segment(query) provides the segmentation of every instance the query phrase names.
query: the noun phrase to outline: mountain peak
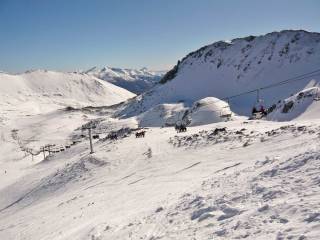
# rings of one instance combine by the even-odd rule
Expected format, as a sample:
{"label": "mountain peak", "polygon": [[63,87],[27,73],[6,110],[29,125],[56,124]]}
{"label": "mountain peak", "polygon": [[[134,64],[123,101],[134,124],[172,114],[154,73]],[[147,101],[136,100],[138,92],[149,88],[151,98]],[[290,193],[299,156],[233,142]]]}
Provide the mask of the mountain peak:
{"label": "mountain peak", "polygon": [[[254,91],[267,85],[276,84],[286,79],[289,79],[319,69],[320,57],[320,34],[308,32],[303,30],[285,30],[278,32],[274,32],[259,36],[250,36],[232,39],[231,42],[222,41],[218,41],[212,44],[202,47],[197,50],[190,53],[178,62],[176,66],[164,75],[160,82],[162,85],[138,98],[120,113],[126,116],[134,115],[135,113],[164,102],[169,103],[175,103],[181,101],[189,105],[198,100],[210,96],[222,99],[248,91],[253,93],[232,99],[231,109],[240,114],[248,114],[257,97]],[[266,104],[272,104],[280,99],[285,98],[291,94],[300,91],[311,79],[306,78],[304,81],[298,81],[293,84],[268,90],[261,91],[261,95],[264,99]],[[320,80],[320,75],[313,76],[317,81]]]}

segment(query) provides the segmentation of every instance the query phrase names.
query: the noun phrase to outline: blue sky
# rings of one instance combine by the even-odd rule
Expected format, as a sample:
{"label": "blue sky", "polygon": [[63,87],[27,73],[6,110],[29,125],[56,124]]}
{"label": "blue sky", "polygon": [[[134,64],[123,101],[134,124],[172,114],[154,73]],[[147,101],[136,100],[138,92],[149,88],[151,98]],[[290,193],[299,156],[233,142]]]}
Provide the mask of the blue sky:
{"label": "blue sky", "polygon": [[227,40],[237,37],[262,34],[276,30],[291,29],[303,29],[311,31],[320,32],[320,0],[226,0],[222,1],[208,0],[0,0],[0,69],[5,71],[16,72],[40,68],[65,71],[89,68],[93,66],[108,66],[134,68],[146,67],[157,70],[168,69],[188,53],[214,41],[221,40]]}

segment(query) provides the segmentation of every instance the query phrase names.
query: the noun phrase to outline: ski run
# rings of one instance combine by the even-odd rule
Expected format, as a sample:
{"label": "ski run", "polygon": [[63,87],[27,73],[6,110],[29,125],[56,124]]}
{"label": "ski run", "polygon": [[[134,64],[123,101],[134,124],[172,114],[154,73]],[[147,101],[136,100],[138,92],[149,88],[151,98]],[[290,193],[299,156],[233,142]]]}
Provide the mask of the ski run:
{"label": "ski run", "polygon": [[[64,73],[44,70],[31,71],[21,74],[0,73],[0,240],[171,240],[268,239],[320,240],[320,129],[319,72],[308,74],[297,85],[293,83],[261,93],[257,105],[268,105],[266,116],[249,118],[256,95],[227,102],[223,97],[249,91],[270,84],[281,84],[283,80],[311,72],[320,67],[319,34],[302,31],[283,31],[262,36],[235,39],[230,42],[217,42],[190,54],[180,62],[159,81],[157,74],[149,73],[144,69],[135,71],[114,68],[92,69],[85,72]],[[139,89],[143,85],[147,90],[139,95],[132,94],[129,89]],[[92,151],[90,147],[90,135],[92,140]]]}

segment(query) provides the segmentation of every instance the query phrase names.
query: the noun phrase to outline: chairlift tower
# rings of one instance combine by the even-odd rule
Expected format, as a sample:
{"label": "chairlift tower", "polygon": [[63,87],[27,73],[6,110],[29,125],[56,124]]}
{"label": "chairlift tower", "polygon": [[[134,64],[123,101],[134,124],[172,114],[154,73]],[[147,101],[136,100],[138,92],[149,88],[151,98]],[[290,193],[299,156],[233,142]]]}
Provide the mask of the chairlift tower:
{"label": "chairlift tower", "polygon": [[91,125],[83,127],[82,126],[82,130],[88,130],[89,141],[90,145],[90,154],[94,153],[93,149],[92,136],[92,129],[95,129],[96,127],[96,126],[91,124]]}
{"label": "chairlift tower", "polygon": [[260,90],[262,89],[257,89],[257,103],[259,103],[260,99]]}

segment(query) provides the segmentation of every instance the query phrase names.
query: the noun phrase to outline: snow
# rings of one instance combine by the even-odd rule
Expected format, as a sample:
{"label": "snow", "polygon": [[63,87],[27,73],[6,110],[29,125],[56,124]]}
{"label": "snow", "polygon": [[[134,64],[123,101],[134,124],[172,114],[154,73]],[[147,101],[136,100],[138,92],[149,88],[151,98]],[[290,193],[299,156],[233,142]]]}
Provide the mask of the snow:
{"label": "snow", "polygon": [[[303,239],[316,239],[320,233],[319,224],[319,162],[319,122],[312,120],[285,122],[249,121],[242,119],[205,125],[190,127],[186,133],[177,134],[173,127],[153,127],[146,129],[146,137],[137,139],[132,134],[117,140],[102,140],[104,136],[117,127],[137,126],[132,120],[120,120],[91,115],[91,119],[97,119],[97,127],[94,132],[100,132],[101,140],[94,140],[94,154],[89,154],[88,139],[79,139],[80,142],[63,152],[57,153],[43,161],[41,154],[32,161],[30,156],[24,156],[17,147],[16,153],[7,151],[1,146],[1,157],[0,220],[0,239],[157,239],[235,239],[247,236],[252,239],[282,238]],[[59,129],[58,125],[69,125],[67,115],[81,126],[78,117],[84,114],[81,110],[73,112],[55,112],[63,117],[51,129]],[[39,116],[30,116],[25,126],[21,126],[17,134],[21,140],[27,137],[26,130],[40,121]],[[46,142],[45,127],[34,134],[39,145]],[[2,142],[16,146],[15,140],[7,134]],[[67,138],[71,133],[67,131],[59,136]],[[71,135],[77,136],[82,130],[75,130]],[[44,115],[49,121],[52,115]],[[215,131],[218,129],[226,128],[226,131]]]}
{"label": "snow", "polygon": [[[20,177],[20,168],[27,168],[35,163],[20,161],[25,155],[20,147],[30,148],[37,152],[40,146],[47,144],[56,144],[57,147],[69,145],[71,140],[69,136],[78,126],[90,120],[90,114],[80,114],[76,112],[63,110],[67,107],[71,107],[78,108],[90,105],[93,106],[101,106],[116,104],[136,95],[111,84],[90,76],[74,73],[66,73],[43,70],[36,70],[20,74],[0,73],[0,137],[1,147],[0,149],[1,169],[7,169],[15,174],[1,180],[1,187],[7,186]],[[16,130],[19,130],[19,139],[15,136]]]}
{"label": "snow", "polygon": [[303,120],[306,119],[320,119],[319,109],[320,111],[319,99],[319,95],[320,91],[319,87],[310,87],[312,88],[307,88],[282,101],[275,105],[275,109],[268,115],[267,119],[274,121],[289,121],[295,119]]}
{"label": "snow", "polygon": [[151,71],[146,68],[139,69],[129,69],[117,68],[105,67],[101,69],[97,68],[98,67],[94,67],[84,72],[89,75],[93,76],[111,83],[115,85],[123,88],[127,90],[136,94],[139,94],[151,88],[156,85],[164,74],[164,71]]}
{"label": "snow", "polygon": [[9,116],[15,115],[16,119],[28,115],[44,113],[48,113],[57,109],[67,107],[82,107],[90,105],[92,106],[111,105],[124,101],[135,96],[133,93],[91,76],[75,73],[66,73],[42,70],[36,70],[17,75],[0,73],[0,106],[2,113],[0,116],[0,122],[4,122],[8,119],[13,119]]}
{"label": "snow", "polygon": [[224,116],[230,115],[230,117],[226,117],[231,119],[231,117],[236,114],[231,112],[229,105],[225,102],[213,97],[208,97],[195,102],[191,110],[191,126],[204,125],[212,123],[220,122],[226,120],[228,120],[223,117]]}
{"label": "snow", "polygon": [[[213,96],[220,99],[256,89],[304,74],[319,69],[320,57],[320,34],[298,30],[296,31],[289,31],[275,32],[260,36],[234,39],[229,43],[222,41],[203,47],[182,59],[176,68],[176,71],[171,78],[168,78],[164,84],[158,85],[149,91],[134,99],[127,103],[119,114],[119,116],[126,117],[130,117],[141,113],[159,104],[170,103],[184,102],[186,106],[191,106],[194,102],[204,98]],[[278,100],[286,98],[304,88],[307,83],[313,79],[317,82],[320,80],[319,71],[317,75],[311,75],[303,80],[260,91],[261,97],[267,106],[277,103]],[[232,111],[242,115],[249,115],[256,100],[256,93],[254,93],[231,99],[230,104]]]}
{"label": "snow", "polygon": [[[316,239],[319,234],[319,180],[318,176],[319,162],[319,122],[313,118],[294,119],[290,122],[250,121],[232,114],[231,121],[225,122],[220,119],[222,109],[230,111],[226,102],[212,97],[200,100],[187,110],[183,104],[163,104],[136,117],[121,119],[112,118],[114,109],[108,107],[58,110],[38,115],[26,116],[22,119],[7,121],[1,135],[0,212],[0,238],[11,239],[164,239],[235,239],[247,237],[254,239],[279,238],[306,239]],[[36,149],[48,143],[56,144],[55,148],[65,147],[76,140],[76,144],[62,152],[56,153],[44,160],[41,153],[33,158],[21,151],[20,146]],[[173,127],[158,128],[160,124],[176,123],[175,115],[189,110],[191,125],[186,133],[176,133]],[[99,134],[101,140],[94,140],[94,154],[89,154],[89,143],[80,127],[90,121],[97,125],[92,134]],[[117,140],[106,139],[110,132],[126,128],[132,129]],[[139,127],[147,127],[145,138],[135,138],[134,131]],[[303,89],[304,97],[315,91],[316,87]],[[299,93],[290,98],[296,99]],[[160,113],[162,117],[155,118]]]}
{"label": "snow", "polygon": [[184,113],[188,109],[183,106],[183,104],[161,104],[152,108],[136,117],[140,127],[147,127],[168,126],[174,126],[177,122],[181,121]]}
{"label": "snow", "polygon": [[160,104],[146,111],[139,115],[128,119],[135,119],[140,127],[162,127],[180,125],[180,124],[193,126],[202,125],[224,121],[228,121],[237,117],[230,109],[229,105],[225,102],[213,97],[208,97],[198,101],[194,103],[192,107],[186,107],[183,103],[169,104]]}
{"label": "snow", "polygon": [[[307,49],[312,46],[316,54],[318,35],[304,32],[285,31],[255,38],[250,37],[212,45],[201,50],[205,51],[218,46],[217,52],[229,51],[223,47],[232,47],[236,61],[243,45],[253,42],[271,55],[273,49],[265,48],[265,43],[276,36],[280,39],[291,39],[299,33],[301,44],[296,46],[304,60],[292,65],[284,64],[291,59],[277,57],[271,65],[264,65],[262,78],[256,77],[254,83],[250,77],[256,69],[235,83],[228,78],[227,72],[205,71],[209,63],[202,62],[204,55],[196,51],[183,61],[183,65],[175,79],[137,96],[125,90],[85,73],[62,73],[39,70],[17,75],[0,72],[0,239],[12,240],[19,239],[29,240],[40,239],[60,240],[161,239],[278,239],[320,239],[320,158],[319,90],[317,77],[310,84],[303,83],[299,88],[291,87],[272,95],[275,105],[267,120],[249,120],[232,112],[234,105],[218,99],[220,95],[237,90],[244,90],[270,78],[283,77],[311,68],[319,55],[304,58],[300,48]],[[88,133],[82,126],[96,126],[92,129],[93,141],[94,154],[90,154]],[[186,132],[177,133],[173,126],[177,123],[189,123]],[[53,144],[51,156],[45,156],[38,150],[48,144]],[[237,109],[248,108],[248,102],[239,100]],[[135,133],[144,130],[145,138],[136,138]],[[110,139],[110,133],[118,133],[118,139]],[[220,75],[225,77],[216,79],[211,86],[211,80]],[[27,153],[27,149],[37,154],[33,157]],[[232,65],[232,60],[226,58],[224,62]],[[117,74],[124,70],[114,69]],[[186,68],[188,61],[194,63]]]}

